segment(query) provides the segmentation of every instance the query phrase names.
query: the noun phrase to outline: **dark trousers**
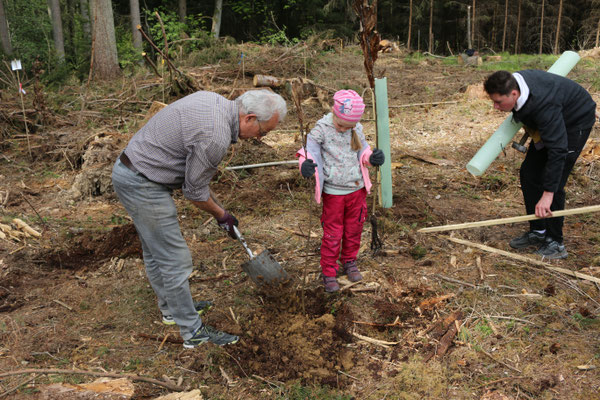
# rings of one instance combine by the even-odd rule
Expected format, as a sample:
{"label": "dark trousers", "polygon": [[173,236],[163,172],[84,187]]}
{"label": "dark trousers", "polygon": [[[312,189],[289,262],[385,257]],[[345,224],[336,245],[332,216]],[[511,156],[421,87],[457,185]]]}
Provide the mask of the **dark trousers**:
{"label": "dark trousers", "polygon": [[[542,184],[547,160],[547,149],[543,148],[538,151],[532,143],[520,168],[520,175],[521,187],[524,199],[527,214],[535,214],[535,207],[542,195],[544,191]],[[574,134],[569,135],[568,151],[557,191],[554,194],[551,210],[554,211],[563,210],[565,205],[565,194],[564,187],[576,161],[580,154],[591,132],[591,128],[586,130],[582,130]],[[563,239],[562,227],[563,229],[564,216],[530,221],[530,230],[542,230],[546,229],[546,235],[559,242],[562,243]]]}

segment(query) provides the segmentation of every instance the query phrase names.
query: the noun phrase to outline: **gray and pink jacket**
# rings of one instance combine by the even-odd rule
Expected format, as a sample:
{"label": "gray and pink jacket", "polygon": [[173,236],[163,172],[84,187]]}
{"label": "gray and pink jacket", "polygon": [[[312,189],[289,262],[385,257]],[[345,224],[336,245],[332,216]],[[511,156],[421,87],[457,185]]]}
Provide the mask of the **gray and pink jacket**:
{"label": "gray and pink jacket", "polygon": [[318,121],[315,126],[307,136],[306,148],[298,150],[296,154],[299,161],[299,168],[307,158],[311,159],[318,165],[315,174],[316,181],[315,190],[315,201],[320,204],[323,191],[330,193],[343,192],[350,193],[363,187],[370,193],[371,183],[367,167],[371,165],[369,159],[372,151],[366,140],[362,130],[362,126],[359,122],[355,128],[362,144],[362,150],[356,151],[351,149],[352,129],[344,132],[337,132],[333,123],[332,114],[329,113]]}

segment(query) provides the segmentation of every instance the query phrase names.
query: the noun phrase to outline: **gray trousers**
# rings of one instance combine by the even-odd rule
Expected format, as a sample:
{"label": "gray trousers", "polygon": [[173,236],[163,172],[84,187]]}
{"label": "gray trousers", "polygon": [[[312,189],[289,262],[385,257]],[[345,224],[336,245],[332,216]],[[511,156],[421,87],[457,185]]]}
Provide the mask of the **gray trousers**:
{"label": "gray trousers", "polygon": [[188,246],[181,233],[177,217],[177,211],[169,187],[150,181],[141,174],[130,169],[117,160],[113,168],[112,175],[113,186],[121,202],[133,220],[142,245],[144,262],[148,279],[158,298],[158,306],[163,315],[172,315],[175,322],[180,328],[181,335],[184,340],[191,338],[196,329],[203,324],[194,306],[188,280],[193,268],[192,259]]}

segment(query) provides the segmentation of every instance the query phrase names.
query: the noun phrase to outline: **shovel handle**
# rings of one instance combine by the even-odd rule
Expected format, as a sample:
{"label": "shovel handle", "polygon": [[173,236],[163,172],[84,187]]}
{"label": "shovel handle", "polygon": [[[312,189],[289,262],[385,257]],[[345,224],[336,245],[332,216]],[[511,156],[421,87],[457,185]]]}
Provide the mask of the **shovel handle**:
{"label": "shovel handle", "polygon": [[248,246],[244,238],[241,233],[238,229],[234,224],[233,229],[235,234],[237,238],[241,243],[245,249],[249,256],[251,260],[255,258],[255,256],[251,249]]}

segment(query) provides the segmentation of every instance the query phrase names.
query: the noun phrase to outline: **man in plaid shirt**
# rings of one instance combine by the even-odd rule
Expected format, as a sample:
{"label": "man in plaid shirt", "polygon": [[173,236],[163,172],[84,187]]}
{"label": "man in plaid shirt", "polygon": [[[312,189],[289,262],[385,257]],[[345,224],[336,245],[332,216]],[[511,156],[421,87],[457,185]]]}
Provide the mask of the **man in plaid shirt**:
{"label": "man in plaid shirt", "polygon": [[113,186],[121,202],[133,220],[142,244],[144,261],[148,278],[157,296],[164,324],[178,324],[186,348],[192,348],[207,341],[220,345],[236,343],[240,337],[219,331],[203,323],[200,317],[202,311],[212,305],[207,301],[193,302],[188,280],[193,268],[191,254],[179,227],[176,208],[170,193],[175,189],[181,189],[184,196],[200,209],[213,215],[220,226],[234,239],[233,225],[238,225],[237,219],[211,199],[209,184],[230,145],[239,139],[262,138],[283,120],[288,110],[282,97],[267,90],[252,90],[231,101],[215,93],[201,91],[187,96],[164,108],[155,115],[134,135],[113,167]]}

